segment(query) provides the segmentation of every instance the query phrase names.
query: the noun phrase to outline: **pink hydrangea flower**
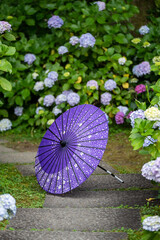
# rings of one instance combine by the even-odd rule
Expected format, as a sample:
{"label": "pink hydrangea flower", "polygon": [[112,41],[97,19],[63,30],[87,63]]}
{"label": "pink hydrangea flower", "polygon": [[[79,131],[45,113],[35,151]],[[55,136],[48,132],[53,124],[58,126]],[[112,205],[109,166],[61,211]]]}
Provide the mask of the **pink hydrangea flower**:
{"label": "pink hydrangea flower", "polygon": [[136,93],[138,94],[146,91],[146,86],[142,84],[140,84],[136,86],[135,89]]}
{"label": "pink hydrangea flower", "polygon": [[124,122],[124,116],[125,116],[123,112],[118,112],[115,116],[116,125],[117,124],[123,124]]}

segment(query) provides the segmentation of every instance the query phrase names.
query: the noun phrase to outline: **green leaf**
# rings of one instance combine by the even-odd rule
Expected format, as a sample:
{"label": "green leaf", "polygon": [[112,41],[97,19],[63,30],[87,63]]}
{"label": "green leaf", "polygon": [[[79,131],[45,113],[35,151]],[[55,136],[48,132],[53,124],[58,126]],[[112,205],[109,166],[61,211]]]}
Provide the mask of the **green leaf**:
{"label": "green leaf", "polygon": [[17,105],[22,106],[23,104],[23,100],[20,96],[16,96],[15,101]]}
{"label": "green leaf", "polygon": [[139,102],[136,98],[135,100],[137,107],[145,111],[146,109],[146,102]]}
{"label": "green leaf", "polygon": [[22,98],[25,100],[29,95],[30,97],[30,91],[27,89],[25,89],[21,91]]}
{"label": "green leaf", "polygon": [[7,110],[3,109],[0,109],[0,115],[4,117],[4,118],[8,118],[8,114]]}
{"label": "green leaf", "polygon": [[128,42],[128,41],[125,36],[124,34],[120,33],[115,36],[115,41],[121,44],[127,44]]}
{"label": "green leaf", "polygon": [[9,63],[6,59],[2,59],[1,61],[0,59],[0,70],[11,73],[12,71],[12,65],[10,63],[10,61]]}
{"label": "green leaf", "polygon": [[101,16],[97,18],[97,22],[101,24],[107,23],[106,22],[106,18],[103,16]]}
{"label": "green leaf", "polygon": [[[109,35],[104,35],[103,40],[104,38],[104,42],[108,45],[112,43],[112,37]],[[106,45],[106,47],[107,47],[107,46]]]}
{"label": "green leaf", "polygon": [[15,36],[10,33],[7,32],[3,35],[6,40],[11,41],[15,41],[16,40]]}
{"label": "green leaf", "polygon": [[62,88],[64,90],[62,91],[69,90],[70,86],[70,84],[66,83],[65,83]]}
{"label": "green leaf", "polygon": [[99,62],[102,62],[107,60],[107,57],[105,56],[99,56],[98,59]]}
{"label": "green leaf", "polygon": [[8,47],[8,49],[5,53],[4,55],[6,56],[10,56],[15,54],[16,50],[16,48],[14,47],[10,47],[12,46]]}
{"label": "green leaf", "polygon": [[80,90],[82,88],[81,84],[74,84],[74,88],[78,90]]}
{"label": "green leaf", "polygon": [[11,91],[12,90],[12,86],[10,82],[6,79],[2,77],[0,77],[0,84],[3,89],[7,91]]}
{"label": "green leaf", "polygon": [[28,120],[29,125],[33,126],[34,124],[34,118],[33,120],[32,118]]}
{"label": "green leaf", "polygon": [[27,25],[30,26],[34,26],[35,24],[35,20],[33,19],[27,19],[25,20]]}
{"label": "green leaf", "polygon": [[87,25],[93,25],[94,23],[94,18],[88,17],[90,18],[86,18],[86,22],[85,20],[86,24]]}

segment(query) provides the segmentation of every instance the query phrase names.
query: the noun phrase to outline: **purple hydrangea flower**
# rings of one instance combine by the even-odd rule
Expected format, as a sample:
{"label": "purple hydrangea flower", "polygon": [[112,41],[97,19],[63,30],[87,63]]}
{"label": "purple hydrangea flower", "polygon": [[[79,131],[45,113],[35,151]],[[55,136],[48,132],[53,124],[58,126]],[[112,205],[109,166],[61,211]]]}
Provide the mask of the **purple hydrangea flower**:
{"label": "purple hydrangea flower", "polygon": [[36,114],[39,114],[39,111],[45,111],[45,109],[44,108],[40,106],[41,107],[37,107],[36,110]]}
{"label": "purple hydrangea flower", "polygon": [[154,129],[158,128],[160,131],[160,121],[158,121],[154,123],[153,127]]}
{"label": "purple hydrangea flower", "polygon": [[146,163],[145,163],[142,168],[141,171],[142,172],[142,176],[149,180],[154,180],[154,176],[151,170],[152,166],[154,165],[155,161],[151,161]]}
{"label": "purple hydrangea flower", "polygon": [[111,91],[117,87],[117,85],[115,81],[111,79],[110,79],[106,81],[104,85],[104,88],[109,91]]}
{"label": "purple hydrangea flower", "polygon": [[54,84],[54,80],[50,78],[45,78],[44,83],[45,86],[49,88],[51,88]]}
{"label": "purple hydrangea flower", "polygon": [[68,51],[67,47],[63,46],[61,46],[58,48],[58,52],[61,56],[62,55],[68,52]]}
{"label": "purple hydrangea flower", "polygon": [[160,183],[160,157],[158,157],[155,161],[153,167],[152,165],[151,170],[154,176],[154,181]]}
{"label": "purple hydrangea flower", "polygon": [[52,111],[52,112],[56,117],[57,115],[62,113],[62,110],[60,109],[56,106],[55,106]]}
{"label": "purple hydrangea flower", "polygon": [[96,41],[96,39],[89,33],[85,33],[87,34],[82,34],[82,35],[79,40],[80,44],[80,47],[84,47],[85,48],[89,47],[93,47]]}
{"label": "purple hydrangea flower", "polygon": [[4,221],[3,220],[8,218],[8,214],[6,209],[5,209],[1,203],[0,204],[0,221]]}
{"label": "purple hydrangea flower", "polygon": [[44,82],[40,81],[36,82],[33,89],[38,92],[39,91],[44,89]]}
{"label": "purple hydrangea flower", "polygon": [[141,35],[145,35],[145,34],[149,33],[150,29],[149,30],[148,26],[144,25],[145,26],[141,26],[139,30],[139,32]]}
{"label": "purple hydrangea flower", "polygon": [[36,56],[33,54],[28,53],[28,55],[27,53],[24,57],[24,62],[28,63],[30,65],[36,60]]}
{"label": "purple hydrangea flower", "polygon": [[73,36],[69,39],[71,40],[69,41],[71,44],[73,46],[79,43],[79,38],[77,36]]}
{"label": "purple hydrangea flower", "polygon": [[112,95],[110,93],[106,92],[102,94],[101,97],[101,103],[104,105],[109,105],[111,100],[112,100]]}
{"label": "purple hydrangea flower", "polygon": [[55,81],[57,81],[58,77],[58,73],[54,71],[52,71],[48,73],[48,78],[50,78],[54,80]]}
{"label": "purple hydrangea flower", "polygon": [[147,136],[144,141],[143,146],[144,147],[148,147],[150,145],[155,143],[156,141],[157,143],[157,140],[152,138],[151,136]]}
{"label": "purple hydrangea flower", "polygon": [[74,93],[73,92],[70,88],[70,90],[66,90],[61,93],[67,97],[70,93]]}
{"label": "purple hydrangea flower", "polygon": [[98,84],[96,80],[89,80],[87,83],[87,87],[89,87],[91,89],[97,89],[98,91]]}
{"label": "purple hydrangea flower", "polygon": [[54,96],[52,95],[46,95],[44,98],[43,105],[48,107],[52,105],[55,100]]}
{"label": "purple hydrangea flower", "polygon": [[5,119],[0,120],[0,130],[1,132],[6,131],[10,129],[11,129],[12,125],[12,123],[9,119],[5,118]]}
{"label": "purple hydrangea flower", "polygon": [[23,107],[21,107],[17,106],[16,108],[15,106],[14,113],[16,116],[21,116],[23,113]]}
{"label": "purple hydrangea flower", "polygon": [[61,94],[57,96],[55,100],[56,105],[60,104],[66,101],[67,101],[67,97],[63,94]]}
{"label": "purple hydrangea flower", "polygon": [[128,107],[124,106],[121,106],[121,105],[116,108],[118,108],[120,112],[124,113],[125,116],[128,111],[129,110]]}
{"label": "purple hydrangea flower", "polygon": [[139,64],[134,66],[132,70],[133,74],[137,76],[138,77],[148,74],[149,74],[151,69],[150,66],[149,62],[145,61]]}
{"label": "purple hydrangea flower", "polygon": [[128,119],[130,119],[130,116],[133,111],[130,111],[128,115],[125,117]]}
{"label": "purple hydrangea flower", "polygon": [[115,116],[116,125],[117,124],[123,124],[124,122],[124,116],[125,116],[123,112],[118,112]]}
{"label": "purple hydrangea flower", "polygon": [[4,21],[0,21],[0,33],[2,34],[6,31],[10,32],[11,29],[12,31],[11,26],[8,22]]}
{"label": "purple hydrangea flower", "polygon": [[67,97],[67,101],[70,106],[74,106],[78,104],[80,100],[80,96],[76,93],[72,92],[74,93],[70,93]]}
{"label": "purple hydrangea flower", "polygon": [[99,1],[93,3],[96,4],[97,4],[99,8],[99,11],[105,10],[106,6],[105,7],[105,2]]}
{"label": "purple hydrangea flower", "polygon": [[140,84],[135,87],[135,92],[138,94],[146,91],[146,86],[144,84]]}
{"label": "purple hydrangea flower", "polygon": [[50,18],[49,17],[48,23],[48,27],[51,28],[61,28],[61,27],[64,23],[64,21],[58,16],[55,15],[53,16]]}
{"label": "purple hydrangea flower", "polygon": [[145,119],[144,111],[140,109],[139,110],[133,111],[130,116],[131,124],[132,128],[133,128],[135,123],[135,119],[140,118],[141,119]]}

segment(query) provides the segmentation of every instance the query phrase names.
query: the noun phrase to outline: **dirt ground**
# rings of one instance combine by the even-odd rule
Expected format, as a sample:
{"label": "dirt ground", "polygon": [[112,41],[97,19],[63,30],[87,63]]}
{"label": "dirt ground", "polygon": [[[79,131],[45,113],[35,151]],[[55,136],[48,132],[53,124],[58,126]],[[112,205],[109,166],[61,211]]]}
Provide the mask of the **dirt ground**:
{"label": "dirt ground", "polygon": [[[144,163],[148,162],[150,160],[150,156],[142,155],[137,152],[139,151],[134,151],[128,139],[129,135],[125,133],[118,133],[109,137],[109,138],[106,150],[103,156],[102,160],[106,162],[116,169],[121,173],[140,173],[140,171]],[[15,142],[9,142],[5,143],[6,146],[22,152],[27,151],[29,151],[36,152],[39,144],[35,144],[31,142],[26,141],[20,142],[22,141],[19,141]]]}

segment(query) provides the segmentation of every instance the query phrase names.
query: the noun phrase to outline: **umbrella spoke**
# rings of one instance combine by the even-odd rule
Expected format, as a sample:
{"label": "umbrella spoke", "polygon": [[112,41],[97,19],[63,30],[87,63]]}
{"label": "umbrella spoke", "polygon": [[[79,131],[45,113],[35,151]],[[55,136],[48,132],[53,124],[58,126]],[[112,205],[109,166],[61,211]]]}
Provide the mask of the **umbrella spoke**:
{"label": "umbrella spoke", "polygon": [[[52,150],[50,149],[40,154],[35,157],[36,158]],[[54,149],[56,148],[51,148]]]}
{"label": "umbrella spoke", "polygon": [[55,124],[57,129],[60,136],[61,139],[62,137],[62,136],[56,122],[55,120]]}
{"label": "umbrella spoke", "polygon": [[50,128],[48,129],[60,142],[61,140],[58,136],[54,134],[52,130]]}
{"label": "umbrella spoke", "polygon": [[[70,164],[71,164],[71,168],[72,168],[74,175],[76,179],[78,184],[79,184],[79,182],[76,175],[72,164],[71,161],[69,160]],[[68,155],[68,152],[66,152],[67,154]],[[68,156],[69,157],[69,156]],[[68,158],[69,159],[69,158]]]}
{"label": "umbrella spoke", "polygon": [[50,141],[59,143],[60,142],[49,138],[43,137],[43,139],[50,140]]}
{"label": "umbrella spoke", "polygon": [[[107,131],[107,129],[103,129],[105,130],[101,130],[93,133],[92,132],[92,136],[98,133],[100,133],[104,131]],[[81,137],[78,137],[77,140],[80,139],[84,138],[91,135],[91,134],[86,135]],[[78,140],[78,142],[79,142],[79,141]]]}
{"label": "umbrella spoke", "polygon": [[67,151],[66,150],[65,155],[66,168],[69,181],[70,192],[71,190],[71,183],[70,180],[71,182],[70,178],[67,164],[66,156],[67,154],[66,155]]}
{"label": "umbrella spoke", "polygon": [[74,112],[73,116],[69,125],[69,126],[66,131],[70,131],[69,130],[72,124],[75,114],[77,110],[77,107],[76,110]]}
{"label": "umbrella spoke", "polygon": [[70,112],[70,108],[68,111],[67,120],[65,131],[66,132],[68,124],[68,120]]}
{"label": "umbrella spoke", "polygon": [[53,146],[53,144],[51,144],[42,146],[40,144],[39,148],[48,147],[49,146]]}
{"label": "umbrella spoke", "polygon": [[98,149],[102,150],[106,150],[106,148],[102,148],[91,146],[87,146],[75,145],[71,145],[74,146],[87,148]]}
{"label": "umbrella spoke", "polygon": [[[89,142],[92,141],[107,140],[109,139],[107,138],[103,138],[101,139],[88,139]],[[78,143],[82,142],[86,142],[88,140],[81,140],[83,141],[78,141]],[[72,142],[74,142],[73,140]],[[78,146],[79,146],[79,145],[78,144]]]}
{"label": "umbrella spoke", "polygon": [[[44,158],[43,159],[42,158],[40,162],[42,163],[45,159],[47,159],[47,157],[53,154],[53,157],[56,153],[56,151],[52,152]],[[42,154],[41,153],[41,155],[42,155]],[[38,156],[37,155],[37,157],[38,157]],[[48,162],[49,161],[47,161],[47,162]],[[35,164],[35,166],[36,166],[36,165]]]}

